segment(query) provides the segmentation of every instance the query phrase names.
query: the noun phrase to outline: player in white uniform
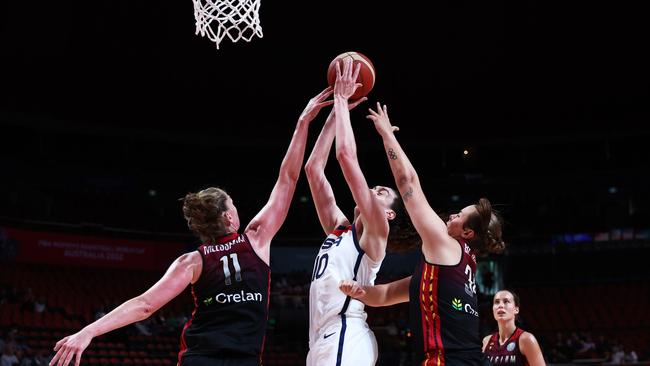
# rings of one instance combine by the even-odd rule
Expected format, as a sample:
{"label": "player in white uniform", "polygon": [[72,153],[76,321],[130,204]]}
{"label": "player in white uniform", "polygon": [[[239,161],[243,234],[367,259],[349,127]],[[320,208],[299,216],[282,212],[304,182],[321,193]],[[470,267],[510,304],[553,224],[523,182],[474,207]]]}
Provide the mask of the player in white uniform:
{"label": "player in white uniform", "polygon": [[[419,237],[412,225],[400,197],[394,189],[380,186],[369,189],[357,159],[355,142],[348,110],[363,102],[364,98],[349,104],[348,99],[358,86],[355,82],[359,71],[358,67],[354,69],[349,61],[337,66],[337,79],[334,88],[334,106],[320,134],[305,168],[320,222],[327,236],[315,260],[310,291],[310,349],[307,359],[307,366],[368,366],[375,365],[378,355],[376,338],[365,321],[367,316],[362,303],[343,294],[339,289],[339,284],[342,280],[354,278],[361,283],[372,285],[385,255],[387,244],[392,248],[414,247],[419,245]],[[336,135],[336,156],[356,204],[352,224],[337,206],[331,186],[324,173],[331,146]]]}

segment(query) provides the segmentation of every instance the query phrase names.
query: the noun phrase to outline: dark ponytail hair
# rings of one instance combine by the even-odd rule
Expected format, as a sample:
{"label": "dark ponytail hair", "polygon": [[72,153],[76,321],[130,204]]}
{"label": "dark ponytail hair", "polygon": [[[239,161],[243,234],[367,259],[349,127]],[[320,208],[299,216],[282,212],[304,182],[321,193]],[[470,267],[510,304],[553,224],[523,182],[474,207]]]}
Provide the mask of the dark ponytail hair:
{"label": "dark ponytail hair", "polygon": [[465,227],[473,230],[475,234],[474,238],[467,243],[479,254],[492,253],[501,253],[505,248],[505,244],[502,238],[502,219],[497,211],[492,209],[490,201],[485,198],[481,198],[474,206],[478,212],[470,216],[466,222]]}
{"label": "dark ponytail hair", "polygon": [[183,199],[183,214],[188,223],[188,227],[200,238],[203,243],[213,243],[218,238],[227,234],[226,220],[223,214],[227,209],[226,203],[229,196],[225,191],[219,188],[211,187],[196,193],[188,193]]}

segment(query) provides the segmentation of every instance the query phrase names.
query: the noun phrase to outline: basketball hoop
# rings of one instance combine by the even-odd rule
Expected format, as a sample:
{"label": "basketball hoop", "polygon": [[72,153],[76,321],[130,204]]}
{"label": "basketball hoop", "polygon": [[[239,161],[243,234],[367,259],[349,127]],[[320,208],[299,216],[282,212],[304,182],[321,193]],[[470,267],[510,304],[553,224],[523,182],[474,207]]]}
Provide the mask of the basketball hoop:
{"label": "basketball hoop", "polygon": [[232,42],[236,42],[242,39],[248,42],[255,36],[262,37],[263,35],[259,17],[259,9],[261,0],[193,0],[194,6],[194,14],[196,22],[196,33],[208,38],[216,44],[217,49],[219,49],[219,45],[226,35]]}

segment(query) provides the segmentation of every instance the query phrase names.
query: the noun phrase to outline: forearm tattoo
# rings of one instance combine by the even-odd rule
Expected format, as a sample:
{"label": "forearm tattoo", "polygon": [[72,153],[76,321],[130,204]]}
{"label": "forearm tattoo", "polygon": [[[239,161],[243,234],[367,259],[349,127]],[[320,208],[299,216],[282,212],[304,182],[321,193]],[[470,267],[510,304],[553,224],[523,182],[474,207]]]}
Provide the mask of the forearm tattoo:
{"label": "forearm tattoo", "polygon": [[413,189],[412,187],[408,187],[408,188],[404,194],[402,196],[404,202],[408,201],[411,197],[412,199],[413,193]]}
{"label": "forearm tattoo", "polygon": [[397,158],[397,153],[391,148],[389,148],[388,153],[389,158],[392,160],[398,159]]}

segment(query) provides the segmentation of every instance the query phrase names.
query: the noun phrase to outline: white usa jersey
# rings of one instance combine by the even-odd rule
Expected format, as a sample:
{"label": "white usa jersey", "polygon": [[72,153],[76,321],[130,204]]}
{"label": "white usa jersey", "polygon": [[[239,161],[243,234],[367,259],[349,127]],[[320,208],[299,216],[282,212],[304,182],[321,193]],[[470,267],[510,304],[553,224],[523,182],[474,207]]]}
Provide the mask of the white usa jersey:
{"label": "white usa jersey", "polygon": [[310,289],[310,343],[315,342],[326,328],[334,323],[340,323],[350,318],[360,319],[365,322],[367,315],[364,310],[364,303],[347,296],[339,290],[340,281],[353,279],[361,285],[373,285],[382,261],[375,262],[366,255],[359,244],[354,224],[348,227],[340,226],[330,233],[321,246],[315,261]]}

